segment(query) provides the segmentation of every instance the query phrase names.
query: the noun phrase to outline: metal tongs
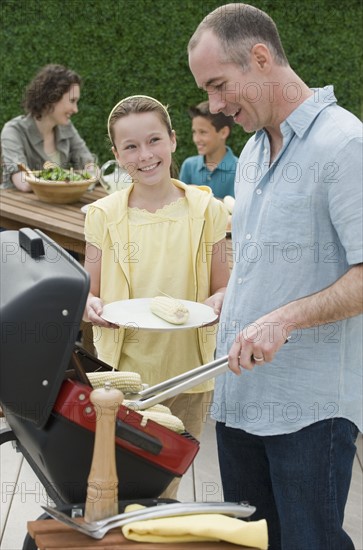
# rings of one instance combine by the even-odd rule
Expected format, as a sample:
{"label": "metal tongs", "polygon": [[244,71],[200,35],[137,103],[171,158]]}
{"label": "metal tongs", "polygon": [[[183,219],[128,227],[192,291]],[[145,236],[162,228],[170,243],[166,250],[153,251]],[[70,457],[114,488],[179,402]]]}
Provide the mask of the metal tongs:
{"label": "metal tongs", "polygon": [[133,394],[127,406],[135,410],[144,410],[165,400],[194,387],[199,384],[227,371],[228,369],[228,355],[176,376],[158,384],[142,390],[136,394]]}
{"label": "metal tongs", "polygon": [[[146,409],[160,403],[165,400],[194,387],[201,383],[228,371],[228,357],[227,355],[208,363],[181,374],[151,387],[142,390],[133,396],[136,400],[131,399],[127,406],[137,411]],[[287,344],[292,336],[288,336],[284,343]]]}
{"label": "metal tongs", "polygon": [[197,502],[187,503],[158,504],[150,507],[123,513],[101,520],[86,523],[85,521],[81,523],[55,508],[41,506],[51,517],[84,534],[95,539],[102,539],[109,530],[137,521],[186,515],[197,514],[222,514],[238,518],[246,518],[250,516],[255,512],[256,508],[246,503],[201,503]]}

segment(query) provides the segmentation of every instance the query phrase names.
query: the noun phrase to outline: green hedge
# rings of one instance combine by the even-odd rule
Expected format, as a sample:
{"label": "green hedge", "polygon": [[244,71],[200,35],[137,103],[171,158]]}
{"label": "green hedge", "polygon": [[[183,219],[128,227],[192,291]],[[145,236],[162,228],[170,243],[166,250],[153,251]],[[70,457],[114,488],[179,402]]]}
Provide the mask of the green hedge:
{"label": "green hedge", "polygon": [[[188,67],[186,49],[189,38],[202,18],[214,8],[227,2],[204,0],[2,0],[0,4],[1,31],[0,53],[2,61],[0,119],[0,126],[21,112],[20,103],[25,86],[39,68],[47,63],[62,63],[80,73],[84,81],[79,114],[72,119],[91,150],[97,154],[102,164],[112,156],[107,139],[106,124],[108,112],[120,98],[137,93],[152,95],[168,105],[178,139],[176,158],[179,165],[185,157],[196,153],[191,138],[190,121],[187,115],[187,107],[206,98],[204,93],[197,89]],[[253,1],[249,2],[268,12],[277,23],[290,64],[310,86],[315,87],[333,83],[340,104],[360,116],[362,105],[361,57],[362,3],[358,0],[342,3],[335,0],[275,1]],[[248,137],[240,127],[235,127],[229,143],[237,155]]]}

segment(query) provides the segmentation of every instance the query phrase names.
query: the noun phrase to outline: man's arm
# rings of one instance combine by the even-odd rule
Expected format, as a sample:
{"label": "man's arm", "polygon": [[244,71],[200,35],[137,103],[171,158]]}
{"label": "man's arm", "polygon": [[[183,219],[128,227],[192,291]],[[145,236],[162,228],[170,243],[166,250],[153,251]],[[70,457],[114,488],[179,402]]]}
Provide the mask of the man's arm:
{"label": "man's arm", "polygon": [[237,335],[236,339],[229,352],[229,365],[231,370],[240,375],[240,366],[250,370],[257,364],[252,357],[263,358],[263,361],[258,361],[259,365],[272,360],[276,353],[285,342],[290,332],[297,329],[303,329],[333,322],[358,315],[363,312],[363,263],[353,267],[332,285],[314,294],[289,303],[260,318]]}

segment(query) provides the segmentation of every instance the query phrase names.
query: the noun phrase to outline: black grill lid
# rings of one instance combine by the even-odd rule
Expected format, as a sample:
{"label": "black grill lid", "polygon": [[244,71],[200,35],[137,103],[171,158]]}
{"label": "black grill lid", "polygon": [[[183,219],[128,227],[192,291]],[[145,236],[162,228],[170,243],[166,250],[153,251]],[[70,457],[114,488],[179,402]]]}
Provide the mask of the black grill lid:
{"label": "black grill lid", "polygon": [[0,233],[1,254],[0,301],[1,340],[0,353],[0,402],[7,416],[13,414],[34,422],[40,429],[47,422],[57,396],[74,347],[88,294],[89,288],[89,276],[79,263],[63,249],[41,231],[26,228],[19,231],[4,231]]}

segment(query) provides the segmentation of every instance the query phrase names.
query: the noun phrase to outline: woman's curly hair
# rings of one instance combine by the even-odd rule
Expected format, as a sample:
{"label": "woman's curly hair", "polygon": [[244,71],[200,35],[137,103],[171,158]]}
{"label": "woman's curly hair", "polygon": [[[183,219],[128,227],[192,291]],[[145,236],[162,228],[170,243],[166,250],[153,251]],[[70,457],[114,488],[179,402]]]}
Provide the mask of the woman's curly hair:
{"label": "woman's curly hair", "polygon": [[58,102],[73,84],[81,85],[81,78],[77,73],[61,65],[53,64],[48,64],[40,70],[26,88],[22,105],[26,112],[29,113],[38,120],[45,114],[51,111],[54,104]]}

